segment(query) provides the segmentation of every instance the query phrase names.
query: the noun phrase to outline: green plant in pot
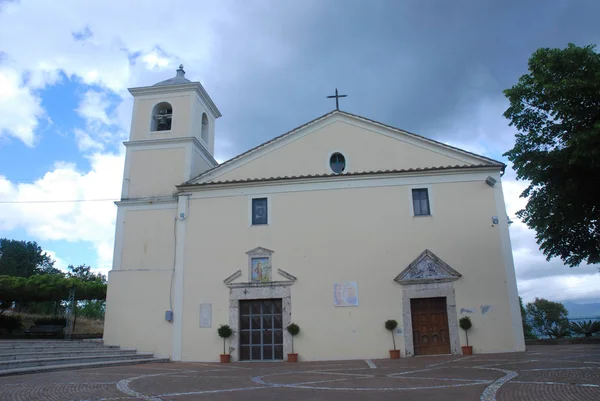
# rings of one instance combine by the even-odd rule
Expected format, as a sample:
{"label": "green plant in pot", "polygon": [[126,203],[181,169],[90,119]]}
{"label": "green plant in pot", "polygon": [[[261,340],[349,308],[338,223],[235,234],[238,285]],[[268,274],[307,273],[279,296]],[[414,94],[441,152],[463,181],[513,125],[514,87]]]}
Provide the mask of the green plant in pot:
{"label": "green plant in pot", "polygon": [[287,328],[288,333],[291,335],[292,341],[291,343],[292,347],[292,353],[288,353],[288,362],[297,362],[298,358],[298,354],[294,352],[294,337],[299,334],[300,330],[299,326],[295,323],[291,323]]}
{"label": "green plant in pot", "polygon": [[393,341],[393,350],[389,350],[390,355],[390,359],[399,359],[400,357],[400,351],[396,349],[395,338],[394,332],[398,325],[398,321],[390,319],[385,322],[385,328],[391,332]]}
{"label": "green plant in pot", "polygon": [[472,324],[471,320],[469,316],[463,316],[459,321],[459,327],[465,331],[466,341],[466,346],[461,346],[463,355],[472,355],[473,351],[473,347],[469,346],[468,335],[468,330],[470,330],[472,326]]}
{"label": "green plant in pot", "polygon": [[227,353],[226,352],[226,339],[230,337],[233,333],[233,330],[227,325],[220,325],[220,326],[217,331],[219,336],[224,339],[223,340],[223,354],[220,355],[220,362],[223,363],[229,363],[230,361],[231,355]]}

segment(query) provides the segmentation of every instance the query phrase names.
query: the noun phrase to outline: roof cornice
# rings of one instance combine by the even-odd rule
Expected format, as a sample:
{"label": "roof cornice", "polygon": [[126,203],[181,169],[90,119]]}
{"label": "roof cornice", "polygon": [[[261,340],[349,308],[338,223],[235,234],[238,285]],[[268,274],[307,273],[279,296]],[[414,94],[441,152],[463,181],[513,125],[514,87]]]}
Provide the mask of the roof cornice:
{"label": "roof cornice", "polygon": [[157,86],[152,86],[129,88],[128,90],[134,97],[139,96],[184,92],[195,91],[200,98],[206,103],[211,113],[217,118],[221,117],[222,115],[200,82],[192,82],[188,84],[169,85]]}
{"label": "roof cornice", "polygon": [[357,115],[337,110],[333,110],[287,132],[246,151],[224,162],[217,166],[202,173],[188,181],[186,184],[190,184],[198,182],[207,182],[226,172],[238,163],[265,149],[275,146],[298,132],[308,130],[312,126],[328,119],[337,118],[345,118],[351,120],[358,121],[375,126],[384,131],[391,131],[394,136],[403,135],[410,140],[417,141],[427,144],[431,146],[452,151],[465,156],[478,159],[485,164],[496,165],[501,168],[503,174],[506,165],[499,161],[439,142],[430,138],[416,134]]}
{"label": "roof cornice", "polygon": [[195,137],[180,137],[178,138],[170,138],[150,139],[131,141],[127,141],[123,142],[125,147],[145,147],[153,145],[185,144],[191,142],[192,142],[199,151],[208,164],[216,167],[218,163],[199,140]]}
{"label": "roof cornice", "polygon": [[482,171],[497,171],[502,167],[494,164],[481,164],[479,165],[449,166],[396,170],[386,170],[357,172],[341,174],[332,174],[310,175],[259,178],[240,180],[218,181],[207,182],[194,184],[186,183],[176,186],[179,192],[185,192],[207,190],[218,188],[243,187],[266,185],[338,181],[362,179],[368,179],[380,177],[412,176],[416,175],[447,174],[453,174],[465,172]]}

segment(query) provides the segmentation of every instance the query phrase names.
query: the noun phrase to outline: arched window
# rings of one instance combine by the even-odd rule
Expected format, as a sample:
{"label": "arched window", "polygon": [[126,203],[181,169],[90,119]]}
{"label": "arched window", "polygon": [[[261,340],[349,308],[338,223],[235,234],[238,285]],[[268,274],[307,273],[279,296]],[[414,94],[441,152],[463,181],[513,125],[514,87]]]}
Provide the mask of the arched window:
{"label": "arched window", "polygon": [[151,131],[167,131],[171,130],[172,120],[172,106],[166,102],[162,102],[154,106],[152,114]]}
{"label": "arched window", "polygon": [[209,124],[208,119],[206,113],[203,113],[202,118],[201,125],[202,123],[201,130],[201,138],[207,145],[208,143],[208,134]]}

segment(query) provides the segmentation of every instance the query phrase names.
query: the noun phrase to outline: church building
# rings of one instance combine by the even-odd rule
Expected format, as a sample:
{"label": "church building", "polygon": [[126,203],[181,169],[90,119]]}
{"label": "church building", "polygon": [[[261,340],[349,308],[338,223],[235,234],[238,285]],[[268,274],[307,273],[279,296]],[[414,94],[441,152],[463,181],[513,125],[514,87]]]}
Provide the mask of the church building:
{"label": "church building", "polygon": [[222,114],[199,82],[189,82],[181,65],[174,78],[149,86],[129,89],[134,98],[131,132],[127,142],[122,195],[118,202],[114,260],[109,276],[104,343],[135,348],[179,361],[218,361],[224,345],[217,333],[218,326],[228,324],[234,332],[227,342],[232,361],[286,360],[291,350],[291,337],[285,328],[293,322],[301,328],[293,343],[300,360],[330,360],[388,358],[393,339],[383,323],[392,318],[399,323],[393,334],[402,357],[435,354],[460,354],[466,338],[458,323],[461,317],[469,316],[473,325],[467,337],[475,353],[525,351],[514,267],[501,180],[505,167],[504,163],[372,120],[336,109],[219,164],[214,158],[216,121]]}

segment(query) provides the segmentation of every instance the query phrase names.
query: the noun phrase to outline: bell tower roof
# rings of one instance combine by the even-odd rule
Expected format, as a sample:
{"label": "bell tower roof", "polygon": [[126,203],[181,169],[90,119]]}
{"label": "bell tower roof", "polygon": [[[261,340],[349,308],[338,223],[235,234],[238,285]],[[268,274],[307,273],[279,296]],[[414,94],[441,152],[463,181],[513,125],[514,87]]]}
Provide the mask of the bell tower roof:
{"label": "bell tower roof", "polygon": [[172,78],[159,82],[153,85],[154,86],[178,85],[191,83],[191,81],[186,78],[185,77],[185,72],[183,68],[183,64],[180,64],[178,69],[176,71],[176,76]]}

